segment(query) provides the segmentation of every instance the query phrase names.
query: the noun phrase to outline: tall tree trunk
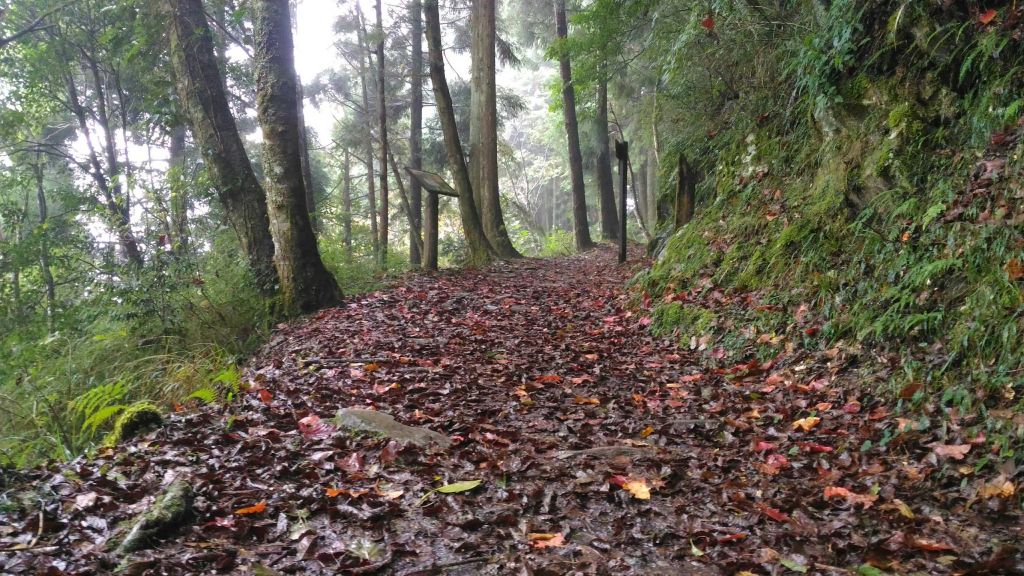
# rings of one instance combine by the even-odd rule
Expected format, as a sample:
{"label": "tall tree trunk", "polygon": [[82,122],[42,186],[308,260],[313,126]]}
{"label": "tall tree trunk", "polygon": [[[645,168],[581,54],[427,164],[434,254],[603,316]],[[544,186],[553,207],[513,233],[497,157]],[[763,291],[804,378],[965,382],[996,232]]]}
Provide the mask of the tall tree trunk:
{"label": "tall tree trunk", "polygon": [[447,158],[459,199],[459,210],[469,250],[469,265],[476,266],[487,264],[495,255],[494,250],[488,241],[479,218],[479,214],[475,205],[472,187],[460,141],[450,93],[445,77],[445,73],[439,15],[438,0],[424,0],[423,5],[429,56],[429,68],[437,109],[437,113],[442,127]]}
{"label": "tall tree trunk", "polygon": [[380,196],[380,222],[379,226],[380,240],[379,267],[386,271],[387,265],[389,226],[389,215],[388,164],[388,145],[387,126],[385,57],[384,50],[385,38],[382,21],[382,0],[376,0],[376,29],[377,41],[376,45],[377,67],[377,98],[380,152],[379,158]]}
{"label": "tall tree trunk", "polygon": [[55,283],[50,264],[50,259],[47,224],[48,220],[48,205],[44,185],[44,168],[40,152],[36,152],[36,161],[33,167],[35,174],[40,233],[39,253],[40,275],[45,287],[46,317],[48,332],[52,333],[55,313]]}
{"label": "tall tree trunk", "polygon": [[[575,91],[572,82],[571,67],[568,52],[564,48],[560,50],[559,63],[562,86],[563,113],[567,139],[572,189],[572,197],[575,243],[577,250],[585,250],[595,247],[589,232],[582,159],[575,106]],[[563,41],[567,36],[567,25],[565,7],[565,0],[555,0],[556,37]]]}
{"label": "tall tree trunk", "polygon": [[[319,218],[317,210],[316,194],[318,187],[313,175],[309,152],[309,131],[305,121],[304,110],[304,92],[301,79],[296,75],[297,103],[297,110],[299,121],[302,170],[306,191],[306,200],[312,226],[315,233],[319,233]],[[292,19],[292,31],[294,35],[298,34],[297,8],[294,0],[290,4]]]}
{"label": "tall tree trunk", "polygon": [[[369,215],[372,240],[371,240],[373,260],[378,263],[380,257],[380,250],[377,215],[376,210],[376,197],[373,162],[373,131],[368,92],[368,46],[366,40],[366,32],[361,10],[357,3],[356,12],[359,24],[357,31],[360,54],[360,80],[362,92],[364,123],[367,132],[365,142],[365,161],[367,176]],[[386,171],[386,166],[381,164],[380,169]]]}
{"label": "tall tree trunk", "polygon": [[597,91],[597,111],[595,124],[596,143],[598,151],[597,162],[597,181],[600,195],[601,229],[603,239],[610,240],[618,239],[619,235],[618,212],[616,206],[609,147],[608,122],[607,79],[602,75],[598,82]]}
{"label": "tall tree trunk", "polygon": [[189,202],[188,189],[185,183],[185,143],[186,129],[182,124],[171,127],[171,139],[169,148],[170,180],[170,203],[171,236],[170,240],[174,256],[181,257],[188,253],[189,245],[188,214]]}
{"label": "tall tree trunk", "polygon": [[172,0],[173,17],[170,30],[172,63],[176,79],[177,90],[187,121],[217,189],[218,196],[225,209],[226,217],[239,236],[258,290],[267,295],[276,292],[278,278],[274,263],[275,246],[270,232],[265,191],[256,177],[230,109],[213,44],[213,38],[203,10],[202,0]]}
{"label": "tall tree trunk", "polygon": [[[423,61],[422,47],[423,33],[421,0],[412,0],[410,4],[411,37],[410,80],[411,84],[410,129],[409,147],[410,151],[410,165],[413,169],[422,170],[422,155]],[[423,245],[422,228],[422,190],[418,181],[414,177],[410,182],[410,199],[412,214],[410,225],[410,263],[415,269],[422,265],[422,255],[419,247]]]}
{"label": "tall tree trunk", "polygon": [[514,247],[508,235],[503,218],[499,192],[499,182],[497,152],[496,64],[495,57],[495,0],[472,0],[471,28],[472,32],[472,60],[470,126],[470,160],[471,182],[485,234],[499,257],[506,258],[522,257]]}
{"label": "tall tree trunk", "polygon": [[334,278],[323,264],[309,217],[300,157],[301,153],[293,43],[288,0],[255,0],[254,5],[254,23],[257,115],[262,129],[264,158],[266,164],[268,209],[275,246],[275,261],[281,286],[282,307],[285,313],[308,312],[335,304],[340,300],[341,292]]}
{"label": "tall tree trunk", "polygon": [[351,261],[353,256],[352,247],[352,208],[351,185],[351,174],[350,153],[347,147],[344,152],[343,173],[342,199],[343,209],[342,219],[343,235],[343,242],[347,261]]}

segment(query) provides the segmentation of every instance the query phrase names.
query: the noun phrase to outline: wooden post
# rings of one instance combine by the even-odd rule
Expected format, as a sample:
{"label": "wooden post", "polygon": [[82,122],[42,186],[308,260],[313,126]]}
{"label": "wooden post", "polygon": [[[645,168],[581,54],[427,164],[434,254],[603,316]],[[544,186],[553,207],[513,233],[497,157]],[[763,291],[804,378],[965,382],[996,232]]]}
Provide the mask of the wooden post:
{"label": "wooden post", "polygon": [[619,244],[618,263],[625,263],[626,259],[627,247],[626,192],[627,194],[627,175],[629,159],[628,150],[628,142],[624,141],[616,141],[615,146],[616,157],[619,161],[620,186],[619,205]]}
{"label": "wooden post", "polygon": [[424,247],[423,264],[426,270],[435,271],[438,269],[438,221],[439,195],[435,192],[427,190],[428,196],[424,216],[425,220],[424,225]]}

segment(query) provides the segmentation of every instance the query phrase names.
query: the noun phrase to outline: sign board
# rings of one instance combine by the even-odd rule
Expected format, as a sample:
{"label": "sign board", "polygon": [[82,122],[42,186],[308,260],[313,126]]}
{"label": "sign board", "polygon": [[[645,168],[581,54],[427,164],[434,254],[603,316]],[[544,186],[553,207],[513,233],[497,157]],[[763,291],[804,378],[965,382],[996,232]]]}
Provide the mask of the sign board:
{"label": "sign board", "polygon": [[458,197],[457,193],[441,176],[434,173],[405,167],[406,172],[419,183],[422,188],[431,193],[439,194],[454,197]]}

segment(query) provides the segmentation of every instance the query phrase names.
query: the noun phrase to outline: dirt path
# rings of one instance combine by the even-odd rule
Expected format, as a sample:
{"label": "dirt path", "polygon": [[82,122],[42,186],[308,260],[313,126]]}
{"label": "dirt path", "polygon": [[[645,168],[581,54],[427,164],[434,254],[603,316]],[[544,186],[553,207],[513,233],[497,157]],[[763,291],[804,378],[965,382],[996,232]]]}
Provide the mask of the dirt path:
{"label": "dirt path", "polygon": [[[976,481],[935,448],[932,432],[910,432],[871,448],[895,422],[885,406],[856,388],[851,352],[839,349],[811,352],[783,348],[773,361],[721,367],[702,365],[696,354],[650,336],[642,310],[630,311],[622,287],[635,268],[617,267],[611,250],[572,258],[499,264],[486,271],[411,278],[392,290],[353,299],[347,305],[279,330],[245,374],[251,389],[230,407],[208,407],[174,416],[169,425],[117,450],[101,452],[92,462],[28,473],[45,508],[43,531],[39,531],[38,506],[8,513],[0,527],[0,547],[24,544],[37,531],[33,550],[0,554],[0,573],[88,574],[111,561],[103,544],[117,524],[143,508],[174,477],[189,480],[196,494],[194,520],[152,550],[137,553],[130,561],[132,573],[389,574],[798,574],[1021,573],[1021,524],[1012,499],[978,499]],[[378,433],[351,431],[331,420],[339,408],[376,408],[401,423],[442,433],[452,440],[451,448],[395,442]],[[476,480],[480,485],[459,493],[429,492],[436,487]]]}

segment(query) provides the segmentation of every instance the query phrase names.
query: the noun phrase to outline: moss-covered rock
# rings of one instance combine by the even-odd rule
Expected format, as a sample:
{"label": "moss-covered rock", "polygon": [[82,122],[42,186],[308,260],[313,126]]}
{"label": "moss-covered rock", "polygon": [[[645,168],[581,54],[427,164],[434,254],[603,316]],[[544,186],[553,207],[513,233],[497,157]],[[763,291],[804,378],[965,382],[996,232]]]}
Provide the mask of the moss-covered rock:
{"label": "moss-covered rock", "polygon": [[160,426],[163,421],[162,411],[152,403],[146,402],[137,402],[126,409],[118,416],[113,429],[104,439],[104,446],[112,446],[137,435],[143,431]]}
{"label": "moss-covered rock", "polygon": [[151,545],[155,541],[166,536],[181,525],[192,513],[192,491],[190,485],[180,480],[175,480],[160,494],[149,508],[134,518],[125,528],[124,537],[116,540],[115,556],[121,557]]}

